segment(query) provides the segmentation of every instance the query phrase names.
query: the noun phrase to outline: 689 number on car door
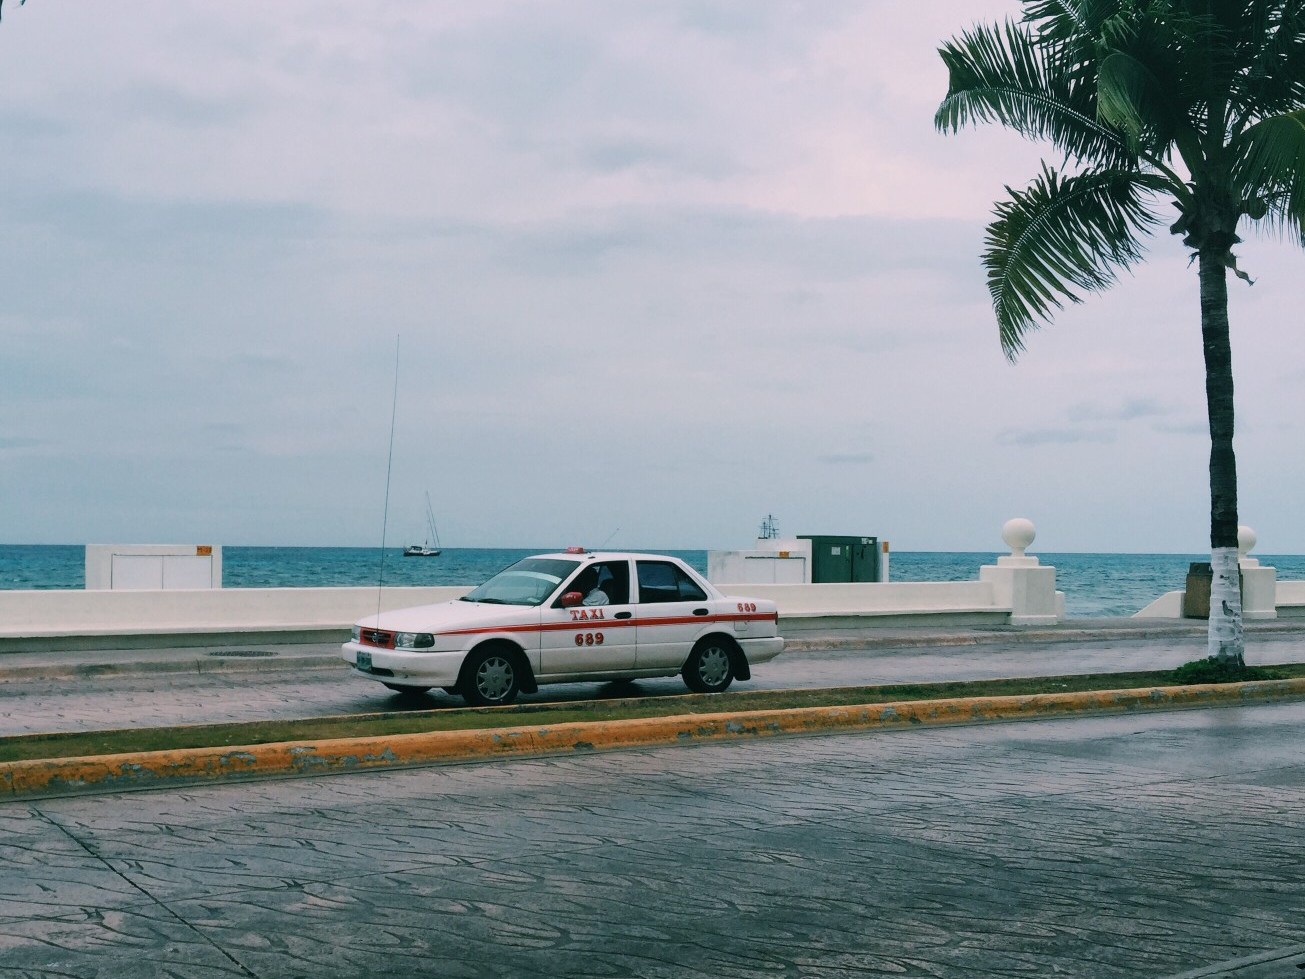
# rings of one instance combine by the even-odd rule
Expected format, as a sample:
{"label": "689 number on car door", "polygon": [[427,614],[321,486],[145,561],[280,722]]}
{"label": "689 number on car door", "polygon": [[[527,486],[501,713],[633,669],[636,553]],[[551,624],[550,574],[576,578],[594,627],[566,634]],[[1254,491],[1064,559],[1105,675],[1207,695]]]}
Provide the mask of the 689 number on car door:
{"label": "689 number on car door", "polygon": [[629,600],[629,561],[612,561],[587,564],[561,589],[560,595],[581,594],[581,604],[562,608],[560,598],[542,611],[540,675],[575,674],[635,669],[635,631],[632,605]]}

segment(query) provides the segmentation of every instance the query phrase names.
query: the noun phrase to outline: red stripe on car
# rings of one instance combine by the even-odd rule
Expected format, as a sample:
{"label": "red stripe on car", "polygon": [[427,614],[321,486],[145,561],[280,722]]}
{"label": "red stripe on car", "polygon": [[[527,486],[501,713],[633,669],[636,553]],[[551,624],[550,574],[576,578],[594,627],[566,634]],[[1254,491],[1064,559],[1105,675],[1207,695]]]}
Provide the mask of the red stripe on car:
{"label": "red stripe on car", "polygon": [[476,628],[442,631],[434,634],[444,636],[474,635],[492,633],[517,633],[548,632],[593,629],[598,624],[604,630],[637,626],[645,627],[690,624],[703,624],[723,622],[754,621],[777,621],[777,613],[724,613],[707,616],[679,616],[592,620]]}

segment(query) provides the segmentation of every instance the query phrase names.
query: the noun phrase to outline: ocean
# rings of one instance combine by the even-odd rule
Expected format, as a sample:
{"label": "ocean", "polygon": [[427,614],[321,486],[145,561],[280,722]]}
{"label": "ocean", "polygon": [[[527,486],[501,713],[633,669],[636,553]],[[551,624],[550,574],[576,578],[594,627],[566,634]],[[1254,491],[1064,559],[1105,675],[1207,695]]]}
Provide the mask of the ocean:
{"label": "ocean", "polygon": [[[523,556],[550,549],[447,548],[436,558],[403,558],[399,549],[387,549],[382,570],[379,548],[224,546],[223,551],[223,586],[231,588],[322,587],[376,584],[382,573],[384,582],[391,585],[475,585]],[[1046,553],[1037,555],[1042,563],[1057,568],[1057,589],[1066,593],[1066,614],[1073,617],[1130,616],[1165,592],[1183,588],[1189,563],[1209,560],[1209,555]],[[0,590],[43,589],[80,589],[84,587],[84,548],[79,545],[0,545]],[[977,579],[979,566],[994,563],[999,552],[893,552],[890,556],[890,578],[894,581],[952,581]],[[1305,555],[1258,556],[1263,564],[1277,568],[1279,580],[1305,580]],[[677,556],[705,574],[707,559],[706,550],[656,551]]]}

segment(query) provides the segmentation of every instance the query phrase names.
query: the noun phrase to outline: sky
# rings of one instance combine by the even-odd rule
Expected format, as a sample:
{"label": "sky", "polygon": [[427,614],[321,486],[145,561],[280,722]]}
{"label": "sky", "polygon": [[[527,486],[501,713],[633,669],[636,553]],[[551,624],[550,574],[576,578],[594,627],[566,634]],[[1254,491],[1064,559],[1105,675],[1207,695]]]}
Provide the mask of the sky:
{"label": "sky", "polygon": [[[947,84],[937,45],[970,25],[1019,13],[1005,0],[709,0],[506,2],[126,0],[113,4],[5,3],[0,51],[0,542],[371,546],[423,539],[428,491],[445,547],[746,548],[769,513],[784,534],[877,535],[897,550],[1001,550],[1001,524],[1022,515],[1038,527],[1037,551],[1198,553],[1208,548],[1208,457],[1196,274],[1179,242],[1164,232],[1116,287],[1058,315],[1011,365],[1001,352],[979,257],[992,202],[1031,179],[1047,149],[993,127],[940,136],[931,120]],[[1241,522],[1256,529],[1261,554],[1304,553],[1305,364],[1298,353],[1303,254],[1283,240],[1250,237],[1239,254],[1256,285],[1231,284]]]}

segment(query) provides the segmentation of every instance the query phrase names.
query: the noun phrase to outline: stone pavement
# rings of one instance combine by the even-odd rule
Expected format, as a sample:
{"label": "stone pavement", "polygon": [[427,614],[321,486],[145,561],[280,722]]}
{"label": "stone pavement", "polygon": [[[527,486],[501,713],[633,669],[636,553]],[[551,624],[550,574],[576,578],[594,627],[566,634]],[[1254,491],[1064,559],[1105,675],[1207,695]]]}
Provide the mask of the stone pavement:
{"label": "stone pavement", "polygon": [[0,974],[8,976],[146,977],[523,976],[751,977],[758,976],[1067,976],[1108,979],[1189,975],[1289,979],[1305,935],[1305,754],[1305,703],[1256,707],[790,740],[437,768],[0,806]]}
{"label": "stone pavement", "polygon": [[1298,945],[1233,960],[1209,967],[1190,971],[1169,979],[1285,979],[1290,979],[1301,974],[1299,970],[1305,970],[1305,945]]}

